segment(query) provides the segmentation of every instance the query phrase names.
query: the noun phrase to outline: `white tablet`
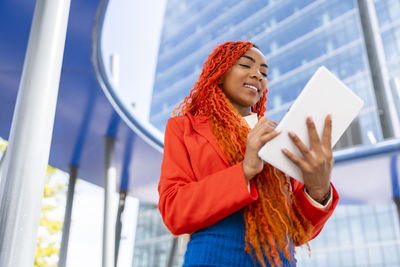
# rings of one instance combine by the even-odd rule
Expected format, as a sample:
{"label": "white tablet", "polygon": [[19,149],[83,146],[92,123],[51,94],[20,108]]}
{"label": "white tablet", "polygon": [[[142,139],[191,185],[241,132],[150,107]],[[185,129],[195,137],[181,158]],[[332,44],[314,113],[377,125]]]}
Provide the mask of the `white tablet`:
{"label": "white tablet", "polygon": [[315,72],[289,110],[285,115],[275,130],[281,130],[282,133],[262,147],[258,153],[261,158],[290,176],[303,183],[303,178],[300,169],[285,156],[281,150],[282,148],[286,148],[298,156],[303,157],[287,134],[290,130],[296,133],[303,142],[309,147],[309,140],[306,119],[310,115],[313,119],[317,128],[318,136],[322,137],[323,130],[325,119],[328,114],[332,114],[332,148],[357,115],[363,105],[363,101],[357,96],[342,82],[326,68],[322,66]]}

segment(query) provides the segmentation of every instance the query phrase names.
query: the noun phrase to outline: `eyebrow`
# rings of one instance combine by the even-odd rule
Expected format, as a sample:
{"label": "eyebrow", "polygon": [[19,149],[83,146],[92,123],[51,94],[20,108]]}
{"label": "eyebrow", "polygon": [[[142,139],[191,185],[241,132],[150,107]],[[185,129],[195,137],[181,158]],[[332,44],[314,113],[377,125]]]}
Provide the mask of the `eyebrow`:
{"label": "eyebrow", "polygon": [[[244,57],[252,61],[252,62],[256,62],[254,58],[251,57],[246,55],[242,55],[241,57]],[[264,64],[259,65],[267,68],[268,68],[268,65],[263,63]]]}

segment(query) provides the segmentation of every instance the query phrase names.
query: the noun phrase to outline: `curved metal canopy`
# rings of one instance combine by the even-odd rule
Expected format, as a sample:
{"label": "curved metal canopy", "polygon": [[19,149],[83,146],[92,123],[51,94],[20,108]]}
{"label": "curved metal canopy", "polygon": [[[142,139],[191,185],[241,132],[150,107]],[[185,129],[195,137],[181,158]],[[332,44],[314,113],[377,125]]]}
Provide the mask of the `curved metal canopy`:
{"label": "curved metal canopy", "polygon": [[[103,182],[104,140],[106,136],[115,136],[117,140],[115,153],[119,176],[123,179],[122,186],[129,188],[130,194],[142,200],[153,202],[157,202],[157,195],[156,186],[160,173],[161,153],[135,134],[120,117],[115,111],[97,82],[91,58],[92,54],[92,37],[96,19],[96,15],[100,2],[96,0],[72,1],[71,6],[59,93],[52,140],[49,164],[65,171],[72,165],[79,167],[79,176],[92,183],[102,186]],[[0,136],[8,140],[17,93],[20,78],[34,9],[35,1],[0,1],[0,34],[2,38],[0,46]]]}

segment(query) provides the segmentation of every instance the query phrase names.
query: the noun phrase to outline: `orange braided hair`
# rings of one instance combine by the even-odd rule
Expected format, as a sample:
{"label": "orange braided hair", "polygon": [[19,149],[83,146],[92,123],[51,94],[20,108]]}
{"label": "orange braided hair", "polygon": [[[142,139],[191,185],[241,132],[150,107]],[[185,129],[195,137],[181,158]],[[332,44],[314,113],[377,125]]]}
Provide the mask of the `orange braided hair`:
{"label": "orange braided hair", "polygon": [[[311,238],[312,224],[304,217],[293,196],[290,185],[285,174],[268,164],[265,164],[263,171],[253,178],[259,195],[259,199],[244,209],[244,217],[246,229],[246,245],[245,250],[252,256],[253,260],[258,259],[262,266],[266,266],[265,259],[272,265],[282,266],[278,250],[290,261],[295,261],[290,252],[291,241],[297,246],[304,243]],[[242,117],[231,104],[221,89],[218,85],[219,78],[247,51],[253,47],[253,43],[242,41],[227,42],[216,47],[205,62],[198,80],[190,93],[177,108],[173,110],[173,117],[189,113],[195,116],[203,115],[208,117],[218,144],[232,166],[240,162],[244,159],[247,137],[250,129]],[[259,100],[251,109],[260,118],[265,115],[266,107],[266,97],[267,89]]]}

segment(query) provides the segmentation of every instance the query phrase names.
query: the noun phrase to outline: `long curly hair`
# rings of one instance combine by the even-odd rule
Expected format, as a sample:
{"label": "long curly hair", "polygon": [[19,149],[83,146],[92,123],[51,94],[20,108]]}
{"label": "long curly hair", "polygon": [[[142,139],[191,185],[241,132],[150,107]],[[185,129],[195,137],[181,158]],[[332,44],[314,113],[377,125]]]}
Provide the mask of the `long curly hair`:
{"label": "long curly hair", "polygon": [[[272,265],[282,266],[282,262],[279,255],[279,251],[290,261],[295,261],[291,251],[291,246],[303,244],[310,239],[312,228],[310,221],[306,219],[297,205],[292,193],[290,184],[286,175],[269,164],[264,164],[264,170],[253,178],[259,195],[259,199],[244,209],[244,217],[246,229],[246,245],[245,249],[252,257],[254,261],[258,259],[262,266],[266,266],[266,260]],[[189,113],[195,116],[208,116],[214,134],[219,146],[228,160],[231,166],[240,162],[244,159],[247,137],[250,129],[242,117],[231,104],[218,84],[220,77],[247,51],[255,45],[246,41],[237,41],[235,42],[227,42],[216,47],[205,62],[198,80],[189,94],[184,100],[173,112],[173,116],[180,116]],[[266,99],[267,89],[261,98],[251,109],[259,118],[263,117],[266,110]]]}

